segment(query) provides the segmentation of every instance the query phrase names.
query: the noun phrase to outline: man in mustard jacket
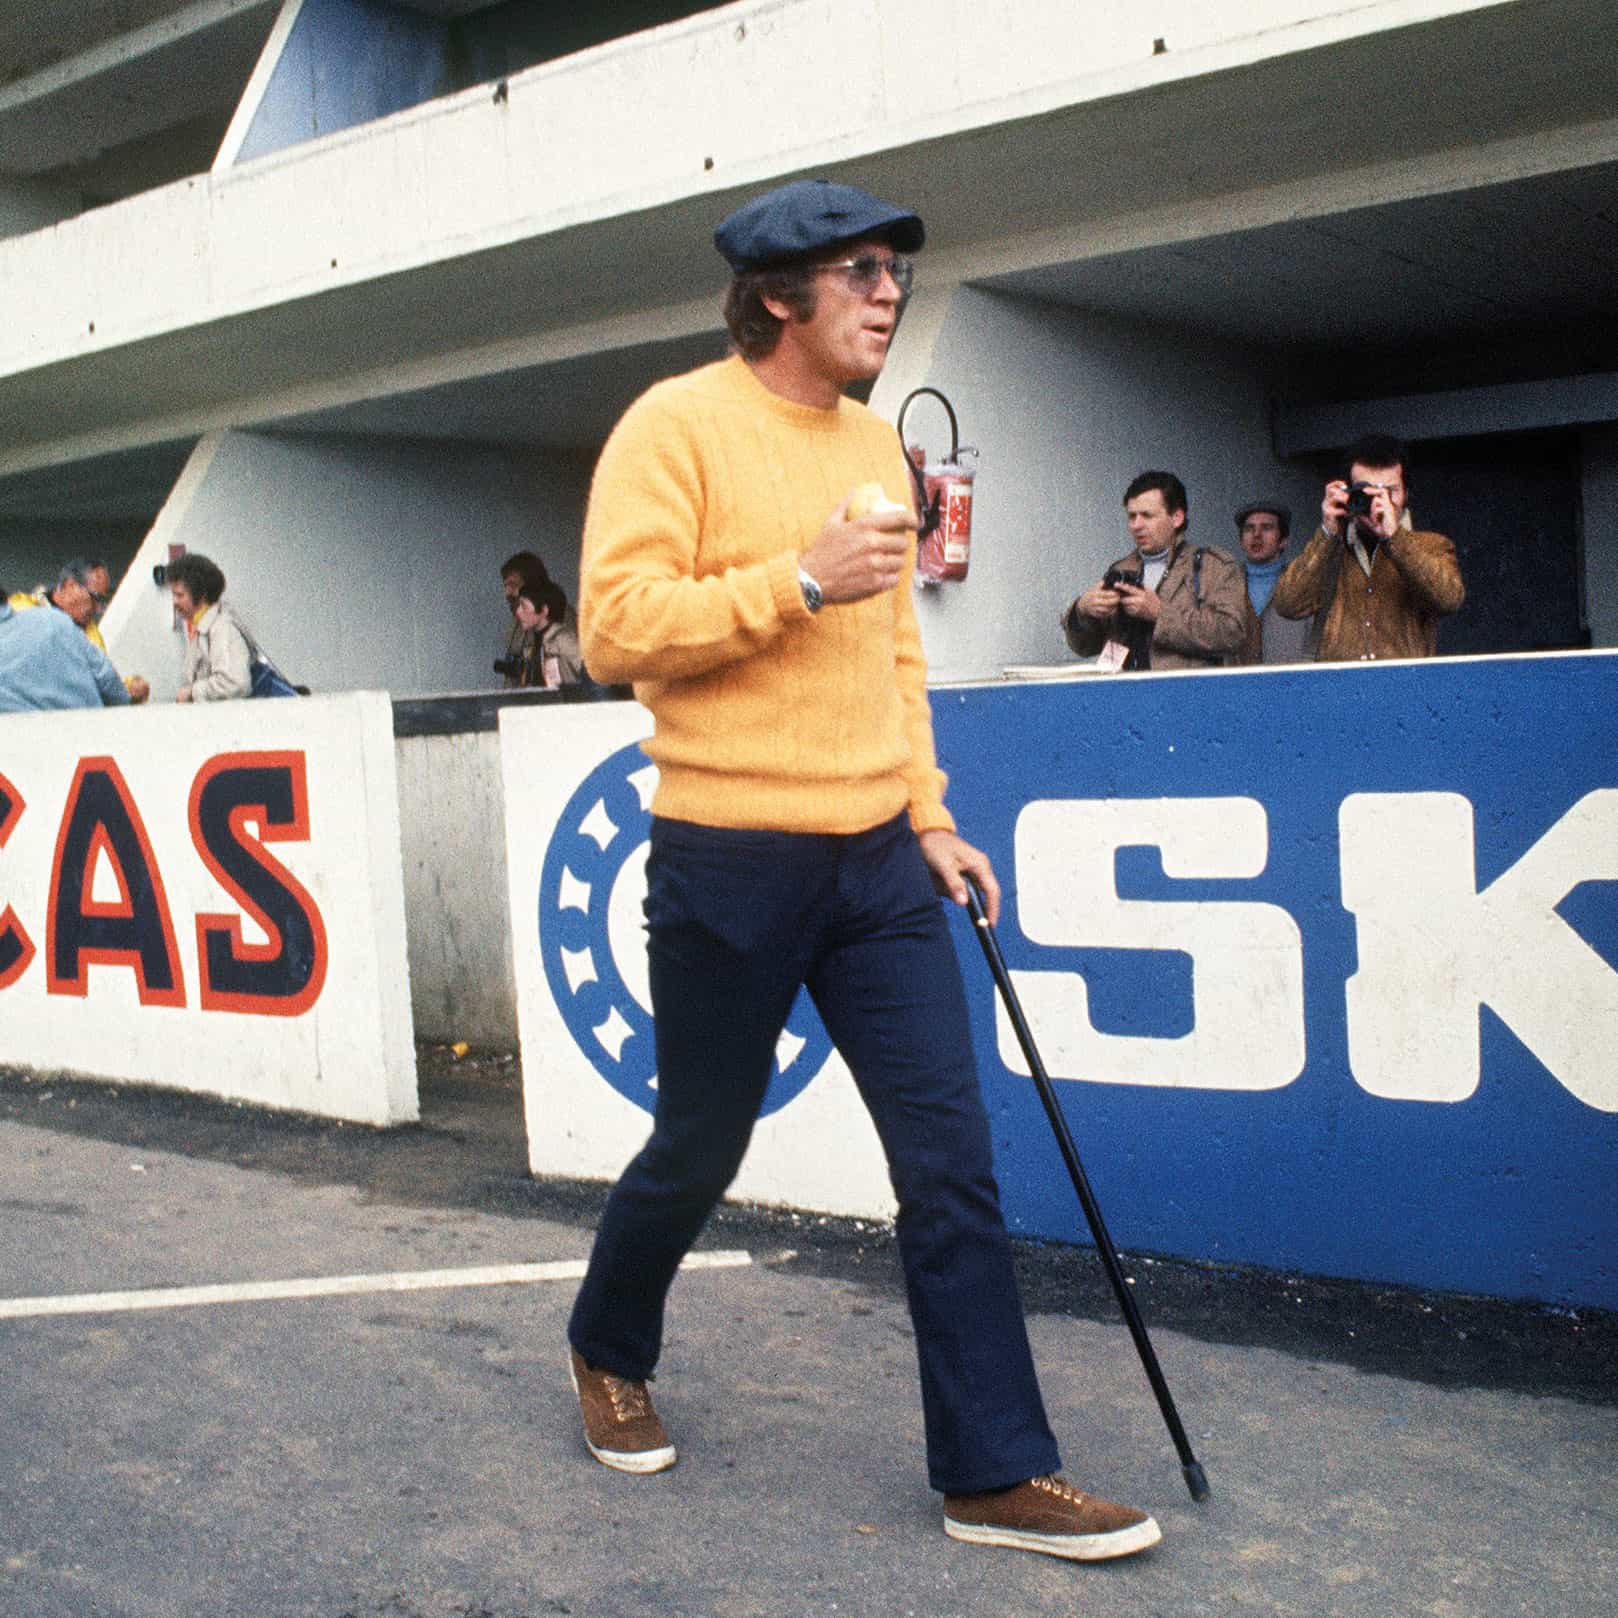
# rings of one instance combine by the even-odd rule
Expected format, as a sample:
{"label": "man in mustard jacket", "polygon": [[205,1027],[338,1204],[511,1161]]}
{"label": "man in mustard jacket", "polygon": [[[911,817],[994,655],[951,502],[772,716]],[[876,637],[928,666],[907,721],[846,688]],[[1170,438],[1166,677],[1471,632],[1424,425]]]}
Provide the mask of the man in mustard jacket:
{"label": "man in mustard jacket", "polygon": [[1273,599],[1276,611],[1290,620],[1314,616],[1317,661],[1361,661],[1432,656],[1436,650],[1438,619],[1459,610],[1466,595],[1453,543],[1442,534],[1415,529],[1408,508],[1408,450],[1400,441],[1384,435],[1367,435],[1347,450],[1348,476],[1325,485],[1320,529],[1276,581]]}

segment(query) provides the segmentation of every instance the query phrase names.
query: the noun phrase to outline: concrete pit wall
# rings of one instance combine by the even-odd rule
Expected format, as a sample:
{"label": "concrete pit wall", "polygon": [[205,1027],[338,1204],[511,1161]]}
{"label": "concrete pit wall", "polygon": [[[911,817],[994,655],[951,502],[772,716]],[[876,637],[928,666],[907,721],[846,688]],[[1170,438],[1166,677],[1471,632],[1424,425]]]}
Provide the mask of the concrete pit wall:
{"label": "concrete pit wall", "polygon": [[[1589,653],[971,684],[932,693],[935,736],[962,831],[991,856],[1007,894],[997,936],[1116,1240],[1128,1250],[1611,1309],[1618,1306],[1618,1089],[1610,1054],[1618,1034],[1618,704],[1618,653]],[[640,905],[655,772],[635,744],[650,720],[626,704],[591,714],[503,714],[510,891],[532,1168],[537,1172],[610,1179],[645,1138],[658,1080]],[[735,1193],[798,1208],[877,1217],[892,1211],[890,1184],[850,1079],[806,1001],[790,1014],[760,1123]],[[1008,1222],[1023,1236],[1071,1242],[1081,1223],[1022,1056],[963,913],[951,910]]]}
{"label": "concrete pit wall", "polygon": [[398,809],[389,705],[379,693],[352,693],[304,702],[229,702],[189,708],[122,708],[0,715],[0,1061],[46,1072],[64,1070],[125,1082],[150,1083],[381,1126],[417,1117],[416,1077],[410,1023]]}
{"label": "concrete pit wall", "polygon": [[463,1040],[476,1047],[514,1050],[518,1038],[505,858],[505,824],[498,734],[491,730],[450,735],[400,737],[395,744],[413,1023],[417,1040],[446,1044]]}

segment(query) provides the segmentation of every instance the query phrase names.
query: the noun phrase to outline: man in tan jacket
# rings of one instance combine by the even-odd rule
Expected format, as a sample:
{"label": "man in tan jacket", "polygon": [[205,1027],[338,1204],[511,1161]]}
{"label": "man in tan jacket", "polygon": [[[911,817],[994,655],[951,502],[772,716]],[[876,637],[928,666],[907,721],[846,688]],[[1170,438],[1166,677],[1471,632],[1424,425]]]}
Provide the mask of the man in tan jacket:
{"label": "man in tan jacket", "polygon": [[1366,435],[1348,449],[1349,476],[1326,484],[1321,525],[1307,546],[1277,579],[1273,599],[1276,612],[1289,619],[1316,617],[1317,661],[1345,661],[1427,657],[1435,653],[1438,619],[1460,609],[1465,593],[1453,543],[1442,534],[1415,529],[1408,510],[1407,447],[1386,435]]}
{"label": "man in tan jacket", "polygon": [[1135,551],[1111,565],[1102,580],[1074,600],[1061,617],[1068,644],[1078,655],[1103,657],[1128,670],[1193,668],[1220,665],[1244,643],[1247,618],[1246,585],[1240,568],[1224,550],[1187,545],[1188,497],[1182,481],[1171,472],[1147,471],[1134,478],[1125,493],[1124,508]]}

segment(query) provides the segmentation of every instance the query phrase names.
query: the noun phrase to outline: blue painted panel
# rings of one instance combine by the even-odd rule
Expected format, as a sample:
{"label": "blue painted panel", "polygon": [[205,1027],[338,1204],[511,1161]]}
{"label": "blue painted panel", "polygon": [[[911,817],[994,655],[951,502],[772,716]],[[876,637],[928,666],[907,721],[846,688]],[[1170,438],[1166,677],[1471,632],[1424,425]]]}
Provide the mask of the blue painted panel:
{"label": "blue painted panel", "polygon": [[375,0],[304,0],[236,160],[242,162],[421,104],[448,89],[447,29],[441,21]]}
{"label": "blue painted panel", "polygon": [[[1198,1033],[1200,1002],[1218,962],[1163,948],[1122,950],[1082,934],[1087,913],[1062,895],[1102,860],[1121,900],[1269,906],[1293,920],[1301,963],[1300,1062],[1276,1066],[1273,1012],[1287,973],[1261,995],[1248,1062],[1222,1057],[1170,1084],[1058,1077],[1057,1088],[1115,1239],[1129,1248],[1496,1295],[1618,1307],[1618,791],[1618,658],[1596,654],[1537,658],[942,690],[932,694],[938,748],[962,833],[988,850],[1009,891],[998,937],[1012,972],[1082,975],[1094,1029],[1167,1052]],[[1079,1240],[1083,1222],[1030,1081],[999,1055],[994,990],[969,926],[955,918],[1009,1220],[1022,1235]],[[1227,800],[1233,846],[1246,799],[1263,807],[1257,874],[1169,878],[1156,848],[1108,849],[1048,834],[1076,811],[1040,800]],[[1410,959],[1423,971],[1449,950],[1460,964],[1448,980],[1427,986],[1402,1043],[1383,1028]],[[1030,1016],[1044,1058],[1075,1043],[1071,997],[1067,1015]],[[1476,1028],[1475,1089],[1452,1100],[1428,1097],[1465,1089],[1466,1042]],[[1375,989],[1355,1019],[1347,985],[1357,971]],[[1356,873],[1358,915],[1345,903],[1344,858]],[[1268,1066],[1267,1089],[1238,1089]],[[1253,972],[1278,964],[1255,954]]]}

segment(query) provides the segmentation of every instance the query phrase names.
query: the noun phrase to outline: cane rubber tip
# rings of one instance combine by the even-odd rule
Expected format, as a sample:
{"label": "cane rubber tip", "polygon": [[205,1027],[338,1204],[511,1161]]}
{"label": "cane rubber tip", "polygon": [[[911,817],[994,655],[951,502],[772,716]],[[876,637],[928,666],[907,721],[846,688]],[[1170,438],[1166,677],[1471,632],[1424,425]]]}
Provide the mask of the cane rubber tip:
{"label": "cane rubber tip", "polygon": [[1182,1470],[1191,1498],[1195,1501],[1200,1502],[1209,1498],[1210,1490],[1204,1471],[1200,1463],[1193,1461],[1182,1466]]}

